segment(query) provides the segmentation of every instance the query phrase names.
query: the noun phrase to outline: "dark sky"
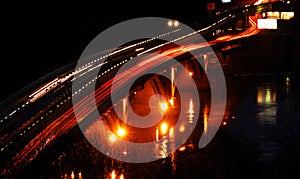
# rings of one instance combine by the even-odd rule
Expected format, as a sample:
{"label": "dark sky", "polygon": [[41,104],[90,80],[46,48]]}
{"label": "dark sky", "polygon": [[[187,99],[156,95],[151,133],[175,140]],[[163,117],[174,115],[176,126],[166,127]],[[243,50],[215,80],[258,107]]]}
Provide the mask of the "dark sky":
{"label": "dark sky", "polygon": [[205,4],[203,0],[175,2],[169,3],[166,1],[141,1],[137,4],[132,1],[99,1],[96,3],[89,3],[85,1],[79,3],[74,1],[67,3],[61,3],[53,1],[40,1],[40,4],[24,2],[22,4],[12,1],[8,2],[7,6],[2,6],[1,17],[1,26],[2,36],[1,41],[2,45],[1,72],[1,90],[0,101],[46,74],[65,64],[78,59],[81,53],[85,47],[91,40],[105,29],[115,24],[132,18],[149,16],[184,19],[192,18],[194,19],[201,18],[206,14]]}

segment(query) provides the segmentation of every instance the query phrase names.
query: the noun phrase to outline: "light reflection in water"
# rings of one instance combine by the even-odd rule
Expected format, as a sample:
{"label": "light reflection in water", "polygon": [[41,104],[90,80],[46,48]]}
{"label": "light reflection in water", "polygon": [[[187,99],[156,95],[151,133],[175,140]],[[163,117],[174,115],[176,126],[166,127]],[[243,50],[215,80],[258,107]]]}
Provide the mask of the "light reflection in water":
{"label": "light reflection in water", "polygon": [[195,114],[194,107],[194,103],[192,97],[189,101],[188,116],[188,121],[189,123],[193,123],[194,121],[194,112]]}
{"label": "light reflection in water", "polygon": [[154,150],[156,155],[155,157],[158,158],[166,158],[167,156],[168,151],[167,146],[168,141],[167,137],[164,136],[161,142],[157,142],[156,141]]}
{"label": "light reflection in water", "polygon": [[276,103],[276,94],[275,90],[271,90],[271,88],[269,87],[260,87],[258,88],[257,97],[257,103],[260,104],[272,104]]}
{"label": "light reflection in water", "polygon": [[207,104],[206,104],[203,110],[203,114],[204,126],[203,132],[205,136],[207,134],[208,126],[208,115],[209,109]]}
{"label": "light reflection in water", "polygon": [[263,87],[259,87],[257,91],[257,104],[261,106],[262,107],[262,111],[257,114],[258,119],[260,123],[265,124],[275,125],[276,123],[277,110],[276,101],[276,92],[275,88],[272,88],[268,86],[261,86]]}

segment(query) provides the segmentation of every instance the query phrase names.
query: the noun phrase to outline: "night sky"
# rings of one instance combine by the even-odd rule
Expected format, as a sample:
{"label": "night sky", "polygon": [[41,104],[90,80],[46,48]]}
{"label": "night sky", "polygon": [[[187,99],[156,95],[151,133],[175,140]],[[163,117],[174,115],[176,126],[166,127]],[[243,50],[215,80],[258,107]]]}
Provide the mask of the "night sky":
{"label": "night sky", "polygon": [[130,1],[124,1],[120,3],[116,1],[110,1],[103,5],[101,1],[97,3],[89,3],[85,1],[80,3],[71,2],[67,3],[62,3],[51,1],[41,1],[40,4],[9,2],[6,6],[2,6],[1,17],[2,38],[1,39],[2,48],[1,69],[1,89],[0,102],[4,99],[48,73],[60,67],[78,59],[81,53],[89,42],[101,32],[112,25],[133,18],[150,16],[170,18],[176,18],[183,21],[190,18],[196,19],[205,17],[206,13],[206,4],[203,0],[195,1],[185,1],[180,4],[176,1],[169,3],[161,1],[140,1],[140,3],[134,3]]}

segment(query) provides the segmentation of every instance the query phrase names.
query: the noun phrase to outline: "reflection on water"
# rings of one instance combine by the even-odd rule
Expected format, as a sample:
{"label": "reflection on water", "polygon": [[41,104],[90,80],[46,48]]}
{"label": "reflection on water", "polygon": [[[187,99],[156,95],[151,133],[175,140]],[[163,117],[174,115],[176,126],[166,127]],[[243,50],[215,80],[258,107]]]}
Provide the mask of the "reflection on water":
{"label": "reflection on water", "polygon": [[203,125],[204,123],[203,132],[205,136],[207,134],[208,126],[208,117],[209,109],[207,104],[205,104],[205,106],[203,110]]}
{"label": "reflection on water", "polygon": [[[299,87],[295,86],[292,79],[284,76],[264,77],[250,76],[246,77],[235,77],[228,85],[228,98],[226,110],[223,122],[217,134],[207,147],[198,150],[199,135],[208,133],[208,127],[214,120],[208,121],[210,108],[208,97],[204,94],[204,100],[201,101],[200,115],[199,119],[196,119],[194,98],[189,98],[187,104],[182,104],[185,120],[174,129],[175,125],[170,125],[170,121],[165,121],[155,126],[151,132],[152,140],[156,143],[151,150],[159,160],[145,164],[130,164],[123,162],[114,160],[101,154],[88,144],[88,142],[76,142],[65,152],[66,154],[59,158],[52,159],[47,169],[52,172],[57,174],[61,178],[85,178],[85,176],[93,178],[181,178],[244,178],[249,175],[249,178],[260,178],[263,176],[276,176],[279,172],[280,176],[285,176],[287,172],[280,172],[285,166],[291,166],[291,163],[284,161],[283,155],[288,154],[282,150],[287,147],[287,142],[284,137],[288,136],[291,129],[299,132],[292,135],[299,135],[300,127],[293,123],[299,124],[297,116],[300,114],[299,96],[295,95],[295,91],[299,91]],[[183,133],[193,129],[189,127],[196,123],[197,125],[191,136],[193,140],[189,140],[177,149],[175,147],[176,139],[176,134]],[[130,133],[129,129],[126,134],[120,130],[116,130],[116,135],[111,136],[111,138],[101,140],[110,140],[111,144],[118,142],[118,136],[126,135]],[[122,99],[118,107],[123,111],[122,115],[127,116],[127,108],[130,101],[126,99]],[[288,150],[293,156],[299,152],[299,149],[292,152]],[[266,167],[271,171],[268,175],[264,174]],[[126,150],[122,154],[127,156],[131,150]],[[291,123],[291,117],[295,116],[296,122]],[[170,102],[168,110],[175,107]],[[106,118],[115,116],[108,112]],[[296,145],[291,138],[290,140],[292,145]],[[295,162],[299,167],[299,162]]]}
{"label": "reflection on water", "polygon": [[268,82],[263,82],[260,84],[258,84],[257,91],[257,104],[261,109],[262,110],[257,113],[257,119],[259,126],[259,143],[261,151],[260,157],[259,160],[263,161],[272,160],[276,157],[276,153],[280,150],[280,146],[276,143],[274,141],[270,140],[270,134],[274,129],[277,124],[277,113],[278,107],[276,99],[276,84],[271,84]]}
{"label": "reflection on water", "polygon": [[[156,141],[154,149],[155,157],[159,159],[168,157],[168,154],[175,151],[175,135],[176,133],[173,126],[168,126],[167,122],[163,122],[160,126],[160,128],[157,127],[155,131],[155,137]],[[179,125],[179,133],[183,133],[186,132],[186,128],[190,131],[194,129],[189,126],[194,122],[194,112],[195,114],[194,106],[194,102],[192,97],[190,100],[189,98],[189,103],[184,107],[185,111],[187,111],[185,115],[185,120],[180,124]],[[159,135],[163,135],[162,140],[159,140]]]}
{"label": "reflection on water", "polygon": [[257,103],[262,109],[262,111],[257,114],[258,118],[258,122],[265,124],[275,125],[276,123],[277,108],[276,103],[276,88],[271,86],[259,86],[257,90]]}
{"label": "reflection on water", "polygon": [[194,112],[195,114],[194,107],[194,103],[192,97],[189,101],[188,116],[188,121],[189,123],[193,123],[194,121]]}
{"label": "reflection on water", "polygon": [[276,103],[276,92],[274,88],[270,89],[272,88],[268,86],[260,86],[262,87],[258,87],[257,98],[257,103],[260,104],[272,104]]}

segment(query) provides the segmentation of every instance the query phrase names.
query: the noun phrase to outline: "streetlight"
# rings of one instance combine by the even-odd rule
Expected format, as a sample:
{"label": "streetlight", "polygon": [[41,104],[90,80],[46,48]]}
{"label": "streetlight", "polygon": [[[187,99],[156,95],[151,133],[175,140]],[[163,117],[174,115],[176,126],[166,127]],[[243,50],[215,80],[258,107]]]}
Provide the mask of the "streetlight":
{"label": "streetlight", "polygon": [[121,137],[125,136],[126,132],[127,131],[123,128],[119,127],[117,131],[117,135],[120,137]]}
{"label": "streetlight", "polygon": [[179,22],[178,20],[169,20],[167,23],[168,27],[178,27],[180,23]]}

